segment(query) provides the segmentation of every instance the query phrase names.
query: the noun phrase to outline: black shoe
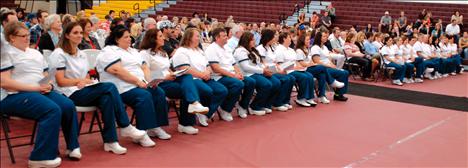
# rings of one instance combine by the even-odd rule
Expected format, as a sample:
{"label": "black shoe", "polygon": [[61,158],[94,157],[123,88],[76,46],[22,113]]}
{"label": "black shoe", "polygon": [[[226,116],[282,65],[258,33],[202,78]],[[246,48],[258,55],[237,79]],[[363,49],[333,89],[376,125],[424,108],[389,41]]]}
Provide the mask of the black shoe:
{"label": "black shoe", "polygon": [[336,96],[338,95],[334,95],[334,100],[341,101],[347,101],[348,99],[348,98],[342,95]]}

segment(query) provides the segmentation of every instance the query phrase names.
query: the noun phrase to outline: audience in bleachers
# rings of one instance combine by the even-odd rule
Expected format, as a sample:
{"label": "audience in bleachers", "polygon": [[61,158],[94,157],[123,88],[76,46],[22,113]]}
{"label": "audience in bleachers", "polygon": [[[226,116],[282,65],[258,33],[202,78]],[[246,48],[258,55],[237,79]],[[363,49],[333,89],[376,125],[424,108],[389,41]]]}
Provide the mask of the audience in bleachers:
{"label": "audience in bleachers", "polygon": [[[39,121],[36,143],[29,159],[30,166],[60,166],[61,159],[57,155],[60,124],[67,143],[67,156],[75,160],[82,157],[77,138],[76,106],[98,106],[104,125],[102,136],[105,151],[122,154],[128,151],[117,142],[116,126],[120,127],[121,136],[130,138],[145,148],[157,145],[151,137],[170,140],[171,136],[161,127],[168,126],[169,101],[180,101],[178,132],[197,135],[196,123],[206,127],[209,121],[217,114],[225,121],[232,121],[234,108],[240,118],[246,118],[249,114],[261,116],[276,111],[286,112],[292,109],[291,96],[295,86],[298,94],[294,100],[297,105],[307,107],[331,103],[326,94],[327,85],[334,89],[333,101],[347,101],[348,77],[352,70],[347,64],[358,64],[360,79],[367,81],[374,80],[375,73],[385,75],[387,69],[391,74],[392,84],[400,85],[423,82],[425,78],[433,80],[463,73],[462,58],[468,57],[468,32],[462,32],[463,16],[456,10],[448,25],[443,25],[441,20],[434,19],[430,11],[423,10],[415,21],[408,20],[403,10],[394,21],[387,10],[380,20],[377,31],[369,23],[365,29],[356,25],[349,29],[335,27],[328,33],[336,18],[335,8],[330,4],[322,15],[314,12],[309,21],[302,12],[296,25],[290,26],[273,23],[237,23],[231,15],[223,23],[205,13],[201,18],[196,11],[191,18],[160,16],[153,18],[135,19],[126,11],[119,11],[118,17],[112,9],[102,22],[94,15],[86,17],[83,10],[75,16],[68,14],[61,16],[40,10],[36,13],[26,14],[21,10],[0,9],[2,46],[1,73],[1,112],[13,116],[18,116]],[[126,109],[128,105],[136,117],[136,128],[131,125]],[[98,71],[97,81],[91,80],[89,71],[94,68]],[[87,54],[84,50],[92,49],[100,53],[95,56]],[[95,65],[87,64],[92,59],[97,60]],[[33,100],[26,104],[18,103],[28,99]]]}

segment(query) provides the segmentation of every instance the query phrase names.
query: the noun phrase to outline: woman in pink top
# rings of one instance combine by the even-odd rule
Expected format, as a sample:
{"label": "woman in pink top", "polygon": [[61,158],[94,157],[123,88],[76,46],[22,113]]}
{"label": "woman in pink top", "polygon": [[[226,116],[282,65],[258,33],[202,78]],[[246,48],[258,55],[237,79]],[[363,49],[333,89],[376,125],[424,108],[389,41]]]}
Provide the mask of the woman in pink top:
{"label": "woman in pink top", "polygon": [[356,38],[355,34],[352,33],[347,36],[345,40],[344,51],[346,56],[349,63],[355,63],[359,65],[361,67],[363,75],[362,76],[362,80],[368,81],[372,81],[371,76],[372,63],[368,56],[364,54],[360,51],[358,46],[355,44]]}

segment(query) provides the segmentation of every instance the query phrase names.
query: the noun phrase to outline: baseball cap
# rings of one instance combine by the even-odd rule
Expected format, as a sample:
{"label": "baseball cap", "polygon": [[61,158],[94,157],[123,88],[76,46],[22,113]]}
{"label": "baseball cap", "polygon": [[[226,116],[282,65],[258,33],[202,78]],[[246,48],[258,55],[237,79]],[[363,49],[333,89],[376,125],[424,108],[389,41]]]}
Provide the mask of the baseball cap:
{"label": "baseball cap", "polygon": [[160,30],[166,28],[173,28],[174,27],[172,23],[170,21],[166,20],[162,21],[161,21],[158,26],[158,30],[159,28]]}

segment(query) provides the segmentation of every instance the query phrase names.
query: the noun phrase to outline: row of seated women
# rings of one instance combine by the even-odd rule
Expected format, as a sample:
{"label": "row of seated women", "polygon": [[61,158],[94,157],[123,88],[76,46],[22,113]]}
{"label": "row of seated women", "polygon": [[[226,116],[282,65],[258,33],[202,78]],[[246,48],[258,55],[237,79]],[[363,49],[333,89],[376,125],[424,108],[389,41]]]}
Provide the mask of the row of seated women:
{"label": "row of seated women", "polygon": [[[178,131],[187,134],[198,134],[198,129],[194,127],[197,119],[201,126],[208,126],[208,119],[214,117],[217,110],[224,121],[233,121],[232,112],[235,107],[240,118],[246,118],[248,113],[260,116],[276,111],[285,112],[293,108],[290,102],[293,86],[298,85],[297,106],[312,107],[317,105],[315,95],[320,103],[326,104],[330,103],[326,96],[326,84],[334,88],[334,101],[347,101],[348,71],[336,68],[329,58],[330,53],[324,45],[327,40],[328,32],[317,33],[313,47],[309,46],[310,34],[300,36],[295,50],[289,47],[291,40],[290,34],[267,29],[262,32],[261,45],[255,46],[254,36],[249,32],[243,33],[233,54],[224,48],[228,38],[224,28],[213,29],[213,43],[204,51],[199,48],[199,33],[197,29],[187,29],[178,48],[170,59],[162,49],[164,39],[162,32],[157,29],[151,29],[147,31],[138,51],[130,47],[131,41],[129,30],[123,26],[114,27],[106,41],[106,45],[96,59],[96,68],[99,74],[99,82],[92,80],[88,73],[90,69],[86,54],[77,48],[82,39],[83,30],[77,22],[68,23],[64,28],[57,47],[46,60],[37,50],[29,48],[29,31],[22,22],[12,22],[5,27],[4,34],[8,43],[2,51],[1,68],[1,85],[2,91],[1,112],[9,115],[32,119],[38,122],[38,131],[34,148],[29,158],[29,167],[58,167],[62,159],[57,155],[60,127],[62,129],[66,144],[66,156],[73,160],[79,160],[82,156],[78,140],[78,130],[76,106],[97,106],[100,110],[104,126],[101,133],[104,144],[104,150],[117,154],[126,154],[127,149],[119,145],[116,126],[120,127],[120,137],[127,137],[144,147],[152,147],[157,144],[150,138],[169,139],[172,137],[161,128],[168,125],[168,107],[166,98],[181,100]],[[136,116],[136,126],[131,126],[124,105],[131,107]],[[315,85],[316,80],[318,84],[318,94]]]}

